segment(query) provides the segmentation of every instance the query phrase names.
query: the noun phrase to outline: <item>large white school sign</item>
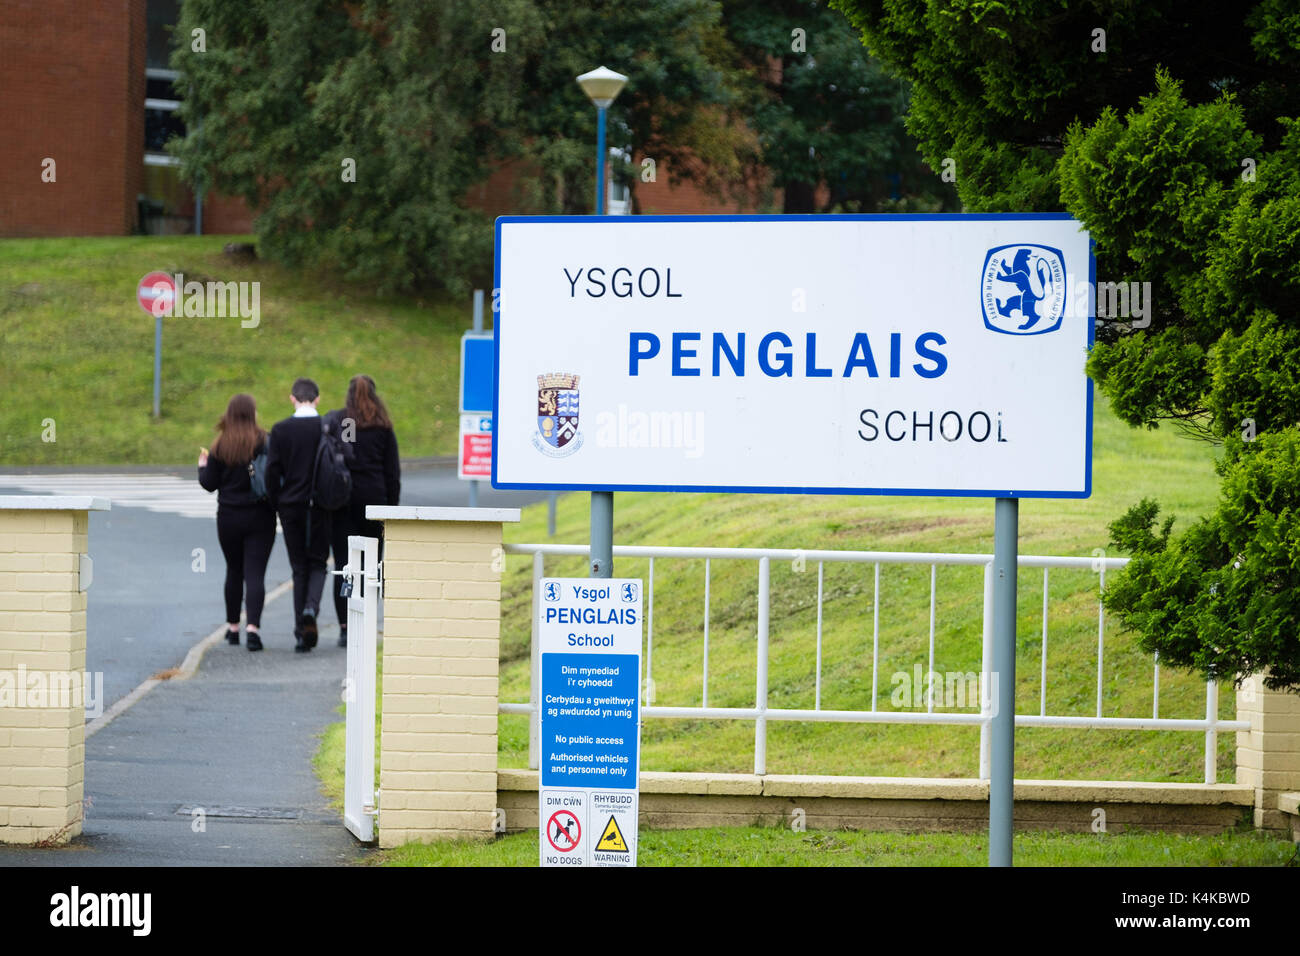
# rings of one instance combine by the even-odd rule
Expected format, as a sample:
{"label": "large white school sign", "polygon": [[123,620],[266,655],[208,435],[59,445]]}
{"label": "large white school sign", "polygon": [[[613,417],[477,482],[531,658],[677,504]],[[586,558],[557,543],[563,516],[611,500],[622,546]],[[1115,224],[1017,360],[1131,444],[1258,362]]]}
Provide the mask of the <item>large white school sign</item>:
{"label": "large white school sign", "polygon": [[[996,498],[993,573],[993,660],[998,690],[991,721],[990,864],[1010,865],[1011,845],[1017,502],[1022,497],[1087,498],[1091,489],[1092,386],[1083,369],[1093,339],[1095,270],[1089,237],[1075,220],[1061,214],[1017,215],[641,217],[506,217],[497,220],[496,385],[492,465],[493,487],[593,491],[593,571],[609,575],[606,559],[597,559],[596,496],[626,490],[985,496]],[[600,551],[608,554],[608,510],[604,510]]]}
{"label": "large white school sign", "polygon": [[1092,263],[1088,235],[1069,217],[1039,216],[505,218],[498,220],[497,406],[493,461],[493,486],[507,488],[700,490],[948,495],[1084,497],[1088,496],[1092,388],[1083,368],[1092,333]]}

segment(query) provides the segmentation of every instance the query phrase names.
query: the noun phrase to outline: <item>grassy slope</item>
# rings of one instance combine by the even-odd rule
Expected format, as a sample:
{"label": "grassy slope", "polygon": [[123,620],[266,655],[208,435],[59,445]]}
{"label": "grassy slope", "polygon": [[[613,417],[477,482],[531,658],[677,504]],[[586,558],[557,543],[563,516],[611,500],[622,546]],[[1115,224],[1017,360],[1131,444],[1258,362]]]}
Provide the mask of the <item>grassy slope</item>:
{"label": "grassy slope", "polygon": [[[0,411],[0,465],[107,463],[189,463],[212,439],[213,427],[231,393],[248,390],[256,398],[264,425],[290,412],[286,395],[298,375],[314,377],[323,389],[322,406],[341,406],[349,378],[360,371],[373,375],[392,412],[403,455],[451,454],[455,449],[458,340],[469,323],[469,306],[377,298],[267,263],[232,264],[220,252],[231,237],[127,237],[0,241],[0,368],[11,387]],[[162,421],[151,419],[154,322],[135,302],[139,278],[153,270],[184,274],[188,279],[260,282],[261,325],[244,330],[237,318],[174,318],[163,323]],[[57,442],[41,441],[43,419],[55,418]]]}
{"label": "grassy slope", "polygon": [[[992,502],[984,499],[839,498],[760,496],[619,494],[616,503],[616,540],[625,543],[987,552],[991,549]],[[1106,523],[1144,495],[1158,496],[1185,524],[1214,505],[1213,449],[1169,431],[1139,432],[1128,429],[1099,405],[1094,436],[1094,495],[1083,501],[1022,501],[1021,548],[1024,553],[1086,555],[1107,544]],[[775,723],[769,726],[768,772],[969,777],[977,772],[977,731],[961,728]],[[1021,729],[1017,734],[1017,777],[1194,781],[1202,778],[1203,736],[1182,733]],[[825,580],[822,706],[829,708],[870,708],[872,591],[871,568],[827,565]],[[701,702],[702,563],[660,561],[656,562],[653,659],[658,703],[688,705]],[[1087,570],[1051,575],[1048,708],[1050,713],[1091,714],[1095,707],[1096,639],[1096,576]],[[814,691],[816,567],[809,564],[801,574],[785,563],[772,566],[770,702],[773,706],[812,707]],[[753,701],[754,563],[713,562],[711,592],[710,704],[741,706]],[[752,768],[753,724],[744,722],[648,720],[643,731],[643,768],[649,770],[750,772]],[[883,567],[878,708],[891,709],[892,675],[927,663],[929,568]],[[936,604],[936,670],[978,671],[982,609],[978,570],[942,569]],[[530,559],[511,557],[505,573],[501,660],[502,700],[527,699]],[[1113,623],[1107,626],[1102,713],[1145,716],[1151,709],[1151,663]],[[1040,686],[1041,573],[1026,572],[1021,583],[1017,693],[1018,713],[1036,713]],[[1164,669],[1161,675],[1161,716],[1198,717],[1204,713],[1204,685],[1193,676]],[[522,716],[500,718],[500,766],[527,765],[527,721]],[[560,499],[557,541],[586,542],[588,496],[577,494]],[[523,522],[507,531],[512,541],[545,541],[545,506],[525,509]],[[1233,734],[1222,734],[1219,743],[1219,780],[1233,780]],[[582,560],[551,560],[547,573],[582,575]],[[619,561],[619,576],[647,576],[646,561]],[[1233,693],[1225,687],[1218,712],[1233,717]]]}
{"label": "grassy slope", "polygon": [[[616,541],[626,543],[988,552],[991,548],[992,502],[984,499],[852,498],[621,494],[616,498]],[[1155,494],[1186,523],[1214,505],[1213,449],[1168,431],[1132,432],[1099,406],[1094,437],[1094,496],[1086,501],[1022,501],[1021,546],[1024,553],[1087,555],[1106,544],[1105,524],[1136,499]],[[768,772],[969,777],[977,772],[977,732],[968,729],[834,724],[771,724]],[[1196,734],[1024,729],[1017,731],[1018,778],[1201,780],[1204,738]],[[734,859],[719,850],[716,836],[643,833],[646,864],[803,861],[810,863],[982,863],[983,852],[970,837],[854,837],[836,845],[765,829],[747,835],[749,850]],[[654,667],[658,703],[699,704],[703,598],[701,564],[658,561],[655,568]],[[825,578],[823,707],[870,707],[871,569],[828,565]],[[1095,708],[1096,575],[1083,571],[1053,573],[1049,630],[1049,712],[1087,715]],[[714,561],[712,575],[710,703],[745,706],[753,700],[754,564]],[[799,573],[780,563],[772,568],[770,702],[777,706],[813,706],[816,566]],[[1101,864],[1262,862],[1246,844],[1186,841],[1182,837],[1054,838],[1018,836],[1017,857],[1045,863]],[[753,724],[743,722],[647,720],[643,730],[644,770],[752,771]],[[878,707],[890,710],[891,674],[927,663],[929,568],[882,568],[881,653]],[[979,571],[947,569],[940,572],[936,612],[936,669],[978,670],[981,619]],[[502,700],[526,700],[531,559],[511,556],[503,583]],[[1139,716],[1151,712],[1151,664],[1113,624],[1107,626],[1103,713]],[[1017,711],[1036,713],[1039,693],[1041,573],[1022,576],[1019,624]],[[535,844],[520,836],[486,847],[415,848],[396,862],[453,864],[531,862]],[[1161,715],[1176,717],[1203,716],[1204,686],[1194,677],[1164,669],[1161,675]],[[588,497],[577,493],[560,499],[556,541],[583,543],[587,537]],[[527,766],[527,719],[513,715],[500,718],[500,766]],[[343,724],[328,728],[318,768],[332,797],[342,795]],[[545,505],[525,509],[522,523],[507,530],[511,541],[545,541]],[[1219,780],[1233,780],[1233,734],[1219,740]],[[582,575],[582,561],[553,558],[547,573]],[[646,576],[646,562],[627,560],[615,568],[620,576]],[[1233,693],[1223,689],[1220,716],[1234,716]]]}
{"label": "grassy slope", "polygon": [[[623,543],[924,551],[990,552],[992,547],[993,502],[986,499],[804,497],[628,494],[617,495],[615,541]],[[1021,502],[1021,553],[1088,555],[1107,544],[1106,524],[1143,495],[1155,495],[1179,516],[1178,527],[1212,507],[1216,489],[1211,448],[1167,430],[1140,432],[1125,427],[1098,402],[1094,439],[1094,494],[1087,500]],[[767,772],[971,777],[978,771],[978,730],[946,727],[770,723]],[[1017,732],[1018,778],[1200,780],[1204,737],[1185,733],[1025,729]],[[703,562],[656,561],[652,670],[659,705],[692,705],[701,703]],[[822,707],[863,709],[871,707],[872,573],[870,566],[825,566]],[[1050,577],[1048,713],[1094,713],[1097,633],[1096,575],[1089,571],[1058,571]],[[709,703],[716,706],[748,706],[754,701],[755,562],[712,562]],[[814,703],[816,565],[800,573],[783,563],[772,566],[770,707],[812,707]],[[753,772],[753,723],[660,719],[645,722],[643,770]],[[890,710],[891,675],[928,663],[929,566],[885,567],[881,570],[880,659],[877,707]],[[936,671],[979,671],[982,615],[981,571],[940,568],[936,604]],[[501,658],[502,700],[527,698],[530,558],[510,558],[505,579]],[[1103,688],[1103,714],[1141,716],[1151,713],[1151,660],[1108,623]],[[1017,683],[1018,713],[1038,711],[1042,586],[1040,570],[1021,575]],[[1161,675],[1161,717],[1204,716],[1203,683],[1165,668]],[[571,494],[560,502],[557,541],[586,542],[588,496]],[[527,766],[527,726],[523,717],[507,716],[501,721],[501,766]],[[545,508],[534,507],[506,534],[511,541],[545,541]],[[1220,738],[1220,779],[1232,780],[1232,733]],[[552,559],[546,573],[583,575],[583,561]],[[623,560],[614,569],[618,576],[647,577],[647,561]],[[1220,715],[1233,716],[1233,695],[1229,687],[1221,695]]]}

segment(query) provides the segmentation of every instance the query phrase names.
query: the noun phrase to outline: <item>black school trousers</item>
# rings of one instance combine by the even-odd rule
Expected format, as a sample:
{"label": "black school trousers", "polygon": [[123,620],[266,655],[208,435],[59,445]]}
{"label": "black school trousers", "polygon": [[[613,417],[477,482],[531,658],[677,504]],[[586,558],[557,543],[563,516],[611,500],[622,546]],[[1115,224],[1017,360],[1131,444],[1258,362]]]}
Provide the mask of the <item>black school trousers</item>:
{"label": "black school trousers", "polygon": [[278,510],[292,572],[295,616],[295,628],[301,628],[304,610],[310,609],[319,619],[320,601],[323,593],[331,536],[330,513],[315,507],[309,508],[306,504],[280,505]]}
{"label": "black school trousers", "polygon": [[241,603],[247,602],[247,624],[260,628],[265,596],[265,572],[275,539],[275,512],[266,504],[235,505],[219,505],[217,517],[218,540],[226,561],[224,592],[227,622],[239,622]]}
{"label": "black school trousers", "polygon": [[[348,563],[348,548],[347,539],[349,535],[372,537],[379,539],[378,557],[382,561],[383,547],[383,522],[365,519],[365,507],[369,504],[384,504],[384,501],[353,500],[344,508],[332,513],[332,549],[335,570],[340,570]],[[335,576],[332,590],[340,628],[347,628],[347,598],[342,596],[343,577]]]}

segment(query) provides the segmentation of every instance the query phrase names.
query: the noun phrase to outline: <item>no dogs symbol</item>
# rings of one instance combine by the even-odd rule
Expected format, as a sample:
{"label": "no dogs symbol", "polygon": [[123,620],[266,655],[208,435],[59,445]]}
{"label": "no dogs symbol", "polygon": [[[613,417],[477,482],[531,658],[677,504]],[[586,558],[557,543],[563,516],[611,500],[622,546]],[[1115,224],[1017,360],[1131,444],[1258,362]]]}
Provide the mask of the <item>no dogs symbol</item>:
{"label": "no dogs symbol", "polygon": [[560,810],[552,814],[548,821],[546,831],[547,839],[556,850],[563,852],[568,852],[576,849],[579,843],[581,834],[581,828],[578,820],[574,814],[567,810]]}

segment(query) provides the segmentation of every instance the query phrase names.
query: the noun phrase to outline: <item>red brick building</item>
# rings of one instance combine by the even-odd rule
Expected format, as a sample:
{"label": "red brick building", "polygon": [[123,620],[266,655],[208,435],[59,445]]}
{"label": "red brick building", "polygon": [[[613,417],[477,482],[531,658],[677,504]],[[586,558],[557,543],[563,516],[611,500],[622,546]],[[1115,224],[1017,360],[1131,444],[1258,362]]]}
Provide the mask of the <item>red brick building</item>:
{"label": "red brick building", "polygon": [[[176,21],[179,0],[6,0],[0,23],[0,170],[0,236],[120,235],[140,231],[192,232],[195,208],[193,195],[181,184],[173,161],[160,148],[176,124],[170,118],[177,102],[171,85],[176,76],[167,66],[169,37],[165,28]],[[251,217],[240,201],[210,196],[203,205],[203,231],[211,233],[243,233],[251,230]]]}
{"label": "red brick building", "polygon": [[[183,92],[176,89],[177,74],[169,68],[170,27],[178,21],[179,0],[5,0],[0,36],[0,236],[80,236],[194,232],[197,212],[204,234],[251,233],[252,216],[241,200],[207,195],[198,209],[192,193],[179,179],[176,162],[162,150],[166,139],[183,129],[173,113]],[[756,202],[723,202],[690,185],[671,186],[667,169],[658,168],[654,182],[637,182],[639,211],[648,214],[752,212]],[[506,165],[468,193],[467,201],[493,215],[520,211],[514,199],[518,165]],[[619,186],[611,185],[610,213],[626,211],[619,201]]]}
{"label": "red brick building", "polygon": [[72,0],[7,0],[0,22],[0,155],[0,233],[9,236],[66,235],[115,235],[133,231],[137,218],[137,194],[143,190],[143,164],[145,77],[145,0],[109,0],[85,4]]}

